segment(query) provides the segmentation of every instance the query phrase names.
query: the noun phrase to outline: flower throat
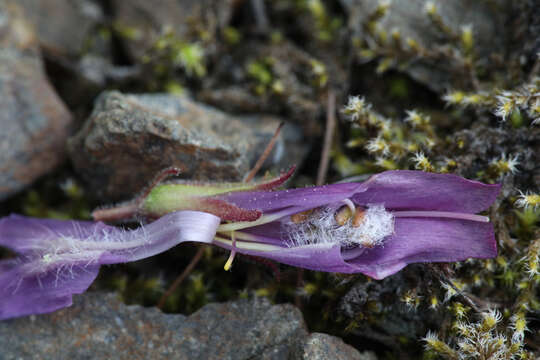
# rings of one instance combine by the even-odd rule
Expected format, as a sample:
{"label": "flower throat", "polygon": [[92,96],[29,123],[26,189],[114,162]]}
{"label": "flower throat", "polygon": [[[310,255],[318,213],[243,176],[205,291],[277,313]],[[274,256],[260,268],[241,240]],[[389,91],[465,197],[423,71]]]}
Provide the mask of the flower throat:
{"label": "flower throat", "polygon": [[285,224],[284,233],[290,247],[319,244],[338,243],[345,247],[361,246],[371,248],[382,244],[385,238],[393,234],[394,230],[394,216],[380,204],[370,205],[365,208],[356,208],[349,199],[344,206],[337,209],[330,207],[320,208],[293,215],[289,222]]}

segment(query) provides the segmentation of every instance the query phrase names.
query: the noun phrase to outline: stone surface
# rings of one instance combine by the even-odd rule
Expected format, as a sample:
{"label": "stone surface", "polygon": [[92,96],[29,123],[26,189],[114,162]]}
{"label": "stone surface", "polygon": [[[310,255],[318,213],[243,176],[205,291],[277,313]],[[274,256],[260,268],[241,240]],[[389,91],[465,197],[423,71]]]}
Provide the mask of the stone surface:
{"label": "stone surface", "polygon": [[328,335],[315,333],[308,336],[302,316],[298,309],[289,304],[271,305],[266,299],[258,298],[219,304],[209,304],[188,317],[177,314],[165,314],[155,308],[143,308],[139,306],[125,306],[115,294],[90,293],[74,297],[74,306],[49,314],[21,318],[0,322],[0,356],[1,360],[22,359],[68,359],[72,360],[87,359],[189,359],[220,360],[261,359],[274,360],[289,359],[294,360],[341,359],[376,360],[375,356],[368,352],[362,354],[339,339]]}
{"label": "stone surface", "polygon": [[21,9],[12,3],[1,0],[0,5],[0,155],[0,200],[22,189],[40,176],[50,171],[65,158],[65,141],[68,135],[71,122],[71,115],[47,80],[40,55],[37,42],[32,27],[26,22]]}
{"label": "stone surface", "polygon": [[[504,54],[507,31],[505,29],[504,9],[503,5],[498,6],[496,1],[490,3],[464,0],[454,1],[435,1],[436,5],[445,22],[455,33],[459,34],[463,25],[473,25],[475,49],[478,57],[486,58],[495,53],[500,55]],[[380,26],[388,32],[394,29],[399,29],[402,39],[411,38],[428,48],[435,48],[442,45],[447,45],[448,41],[433,24],[424,10],[425,5],[429,0],[401,0],[392,2],[387,13],[380,21]],[[440,60],[432,61],[426,58],[414,59],[405,70],[411,77],[435,91],[440,92],[446,91],[449,87],[464,86],[456,82],[468,79],[461,73],[456,77],[451,59],[446,57],[449,61]],[[349,26],[353,32],[353,38],[364,38],[363,27],[369,15],[374,11],[378,4],[379,0],[340,0],[349,15]]]}
{"label": "stone surface", "polygon": [[361,353],[351,346],[346,344],[339,338],[321,333],[311,333],[304,341],[301,345],[296,348],[291,360],[325,360],[329,359],[336,360],[377,360],[376,355],[372,352],[367,351]]}
{"label": "stone surface", "polygon": [[[106,92],[98,98],[93,112],[79,133],[69,140],[69,148],[73,165],[91,187],[94,194],[108,201],[132,197],[147,185],[159,171],[172,165],[182,169],[181,178],[195,180],[219,180],[240,181],[259,157],[281,120],[277,118],[263,115],[235,117],[208,106],[195,102],[186,96],[176,96],[163,94],[143,95],[124,95],[118,92]],[[294,125],[287,124],[266,164],[280,170],[300,163],[305,151],[301,133]]]}
{"label": "stone surface", "polygon": [[97,1],[91,0],[9,0],[16,3],[24,8],[25,14],[29,22],[33,24],[37,31],[37,36],[42,49],[53,56],[78,55],[82,53],[93,33],[97,31],[97,25],[103,21],[104,17],[102,10]]}
{"label": "stone surface", "polygon": [[124,38],[129,54],[136,60],[140,59],[154,44],[160,34],[166,29],[170,29],[181,41],[199,41],[203,31],[210,38],[214,37],[218,29],[227,25],[232,15],[232,0],[161,0],[158,7],[154,2],[143,0],[112,0],[111,5],[114,15],[114,22],[117,29]]}

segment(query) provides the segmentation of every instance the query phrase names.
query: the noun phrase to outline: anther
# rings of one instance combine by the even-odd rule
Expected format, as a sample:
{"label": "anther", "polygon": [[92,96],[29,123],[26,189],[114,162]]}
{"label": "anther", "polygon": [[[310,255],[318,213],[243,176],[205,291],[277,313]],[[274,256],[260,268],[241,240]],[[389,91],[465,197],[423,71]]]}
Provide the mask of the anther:
{"label": "anther", "polygon": [[365,210],[357,208],[356,211],[353,216],[352,223],[352,227],[358,227],[363,223],[365,214]]}
{"label": "anther", "polygon": [[315,209],[310,209],[305,211],[291,215],[291,221],[296,224],[299,224],[305,222],[313,212],[314,210]]}
{"label": "anther", "polygon": [[339,226],[343,226],[350,220],[353,215],[352,211],[351,210],[348,206],[343,206],[334,214],[334,218],[336,222]]}

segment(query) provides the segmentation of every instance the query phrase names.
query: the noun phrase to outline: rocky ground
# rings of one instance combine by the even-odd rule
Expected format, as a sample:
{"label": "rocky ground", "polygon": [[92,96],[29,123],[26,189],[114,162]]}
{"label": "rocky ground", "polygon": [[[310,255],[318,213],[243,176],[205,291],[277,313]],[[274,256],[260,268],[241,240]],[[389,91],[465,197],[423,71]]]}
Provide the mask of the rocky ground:
{"label": "rocky ground", "polygon": [[[321,162],[328,160],[331,166],[321,174],[329,183],[353,176],[364,179],[371,174],[391,169],[410,169],[457,174],[480,181],[503,184],[501,195],[490,211],[500,249],[497,259],[444,265],[414,265],[380,282],[359,276],[314,273],[240,257],[231,273],[222,270],[227,254],[206,248],[200,262],[162,307],[164,314],[154,306],[198,251],[190,244],[147,260],[102,269],[98,281],[69,308],[50,314],[0,322],[0,359],[40,358],[361,359],[461,358],[464,335],[455,330],[458,323],[480,323],[487,309],[498,309],[505,319],[488,334],[505,336],[506,358],[532,358],[540,350],[538,284],[540,277],[533,269],[540,256],[540,204],[519,202],[520,195],[540,192],[540,7],[534,0],[452,1],[403,0],[390,2],[373,0],[165,0],[158,3],[141,0],[0,0],[0,216],[12,213],[67,219],[89,219],[92,209],[132,198],[144,189],[159,171],[172,165],[181,169],[181,179],[209,182],[240,181],[254,165],[280,123],[285,124],[259,175],[274,175],[296,163],[298,170],[290,186],[314,185]],[[350,95],[365,98],[364,115],[353,119],[344,110]],[[424,348],[427,331],[437,332],[441,346]],[[529,331],[518,337],[516,319],[526,319]],[[333,136],[326,143],[323,135],[333,130]],[[336,120],[333,129],[328,128],[327,118]],[[12,256],[0,248],[0,257]],[[334,98],[338,111],[330,110]]]}
{"label": "rocky ground", "polygon": [[320,333],[309,333],[299,310],[290,304],[272,305],[265,299],[242,300],[219,304],[209,304],[189,316],[177,314],[164,314],[157,309],[146,309],[139,306],[125,306],[115,294],[95,292],[79,297],[72,307],[49,315],[28,317],[0,323],[0,341],[3,359],[41,359],[45,358],[66,359],[108,358],[127,359],[295,359],[344,359],[371,360],[376,358],[372,352],[359,352],[336,337]]}

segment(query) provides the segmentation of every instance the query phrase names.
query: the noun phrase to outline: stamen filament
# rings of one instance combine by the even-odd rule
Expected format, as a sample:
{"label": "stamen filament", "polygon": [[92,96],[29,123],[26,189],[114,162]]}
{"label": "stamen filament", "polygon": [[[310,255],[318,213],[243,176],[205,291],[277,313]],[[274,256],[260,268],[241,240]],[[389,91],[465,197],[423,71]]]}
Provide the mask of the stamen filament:
{"label": "stamen filament", "polygon": [[346,198],[347,199],[342,200],[343,203],[347,205],[351,212],[351,214],[354,214],[356,210],[356,208],[354,204],[350,199]]}
{"label": "stamen filament", "polygon": [[[250,250],[261,251],[272,251],[283,250],[282,247],[266,244],[257,243],[240,241],[236,241],[235,247],[238,249]],[[228,239],[217,236],[214,239],[214,241],[227,245],[231,247],[233,246],[232,241]]]}
{"label": "stamen filament", "polygon": [[465,213],[450,212],[442,211],[396,211],[392,213],[394,217],[413,217],[436,218],[449,218],[456,219],[473,221],[482,222],[490,222],[489,218],[485,216]]}
{"label": "stamen filament", "polygon": [[244,232],[238,231],[234,231],[236,239],[247,240],[245,241],[254,242],[261,242],[260,237],[261,236],[258,236]]}

